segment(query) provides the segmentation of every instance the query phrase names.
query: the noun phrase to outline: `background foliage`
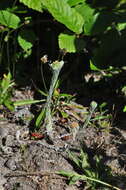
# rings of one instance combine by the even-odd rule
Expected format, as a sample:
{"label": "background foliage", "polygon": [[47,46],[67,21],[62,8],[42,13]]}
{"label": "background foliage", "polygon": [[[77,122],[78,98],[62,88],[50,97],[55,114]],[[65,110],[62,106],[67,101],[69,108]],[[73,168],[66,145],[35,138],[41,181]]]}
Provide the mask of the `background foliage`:
{"label": "background foliage", "polygon": [[[61,49],[62,50],[69,55],[66,59],[69,61],[69,56],[77,55],[78,53],[81,64],[85,64],[85,67],[97,71],[114,68],[113,69],[119,68],[125,65],[126,31],[126,4],[125,0],[114,0],[116,1],[109,0],[107,2],[102,0],[39,0],[1,0],[0,5],[0,62],[1,76],[9,71],[10,71],[13,78],[20,83],[21,79],[25,83],[24,78],[24,74],[27,79],[27,72],[31,74],[35,71],[40,71],[40,59],[43,54],[48,54],[53,60],[57,58]],[[71,72],[71,68],[67,67],[66,76]],[[73,67],[74,67],[74,63],[68,63]],[[81,65],[79,73],[83,71]],[[50,76],[47,73],[47,78]],[[85,59],[82,62],[81,59]],[[30,70],[29,68],[30,63]]]}

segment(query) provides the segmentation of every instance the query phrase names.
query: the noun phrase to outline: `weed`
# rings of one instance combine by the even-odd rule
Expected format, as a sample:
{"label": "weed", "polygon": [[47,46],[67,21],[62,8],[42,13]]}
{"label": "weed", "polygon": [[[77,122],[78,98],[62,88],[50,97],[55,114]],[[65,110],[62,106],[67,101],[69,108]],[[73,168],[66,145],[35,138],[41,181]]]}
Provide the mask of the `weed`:
{"label": "weed", "polygon": [[[119,188],[112,185],[106,182],[103,181],[108,178],[109,179],[112,177],[110,169],[106,166],[103,166],[102,162],[101,161],[101,157],[99,156],[95,156],[92,160],[92,162],[91,162],[87,153],[82,150],[81,150],[79,155],[75,155],[74,153],[70,152],[69,155],[70,160],[71,160],[76,168],[79,172],[74,172],[62,171],[64,170],[57,172],[60,174],[64,176],[68,177],[69,181],[69,184],[74,184],[78,181],[84,181],[86,184],[86,188],[90,188],[91,190],[95,190],[101,187],[107,187],[110,189],[120,190]],[[94,167],[93,165],[94,163]]]}
{"label": "weed", "polygon": [[97,107],[97,103],[94,101],[92,101],[90,107],[89,113],[90,113],[85,122],[84,123],[83,127],[87,127],[87,126],[89,123],[94,112]]}
{"label": "weed", "polygon": [[14,111],[14,106],[12,101],[11,101],[13,86],[14,88],[14,83],[11,79],[12,77],[10,71],[7,75],[5,74],[4,73],[3,79],[0,80],[0,103],[1,107],[3,105],[7,107],[8,109],[12,111],[13,109]]}
{"label": "weed", "polygon": [[53,93],[55,89],[56,82],[57,82],[60,71],[64,64],[64,61],[56,61],[51,64],[50,65],[51,68],[53,73],[51,82],[49,92],[47,98],[46,104],[44,108],[41,112],[36,121],[36,126],[38,127],[40,126],[44,115],[45,115],[44,126],[46,126],[46,130],[48,135],[51,136],[52,134],[52,122],[51,109],[51,105]]}

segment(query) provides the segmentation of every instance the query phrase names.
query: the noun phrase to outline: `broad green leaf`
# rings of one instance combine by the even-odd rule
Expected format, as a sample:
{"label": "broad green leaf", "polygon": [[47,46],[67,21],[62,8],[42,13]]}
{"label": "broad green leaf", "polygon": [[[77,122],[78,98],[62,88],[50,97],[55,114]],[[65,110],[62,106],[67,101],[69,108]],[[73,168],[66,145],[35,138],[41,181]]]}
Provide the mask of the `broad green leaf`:
{"label": "broad green leaf", "polygon": [[68,0],[67,2],[70,6],[74,6],[80,4],[78,3],[83,3],[85,1],[83,0]]}
{"label": "broad green leaf", "polygon": [[18,42],[19,44],[22,48],[23,49],[26,51],[31,48],[32,48],[34,42],[36,38],[34,32],[32,30],[24,29],[25,30],[21,30],[19,33],[18,38]]}
{"label": "broad green leaf", "polygon": [[60,49],[66,49],[67,51],[67,52],[71,53],[75,53],[76,52],[75,41],[76,36],[74,35],[70,35],[61,33],[59,36],[59,40],[58,38],[59,42],[59,45]]}
{"label": "broad green leaf", "polygon": [[82,39],[77,38],[75,35],[63,34],[62,32],[59,36],[59,45],[60,49],[66,49],[67,52],[72,53],[78,52],[84,49],[85,47],[85,41]]}
{"label": "broad green leaf", "polygon": [[126,112],[126,106],[124,106],[123,111],[124,112]]}
{"label": "broad green leaf", "polygon": [[109,11],[104,11],[97,13],[96,14],[95,9],[91,8],[88,4],[84,3],[83,4],[76,6],[76,10],[83,16],[84,22],[84,33],[87,35],[94,35],[105,32],[108,28],[109,26],[110,28],[112,24],[117,18],[116,14],[112,11],[111,12]]}
{"label": "broad green leaf", "polygon": [[7,26],[7,27],[15,29],[19,27],[20,19],[19,17],[14,14],[9,12],[9,11],[4,10],[0,10],[0,24]]}
{"label": "broad green leaf", "polygon": [[82,32],[82,28],[84,23],[83,17],[77,12],[75,8],[71,8],[67,2],[63,0],[62,1],[60,0],[42,0],[42,1],[44,5],[52,15],[55,19],[63,24],[68,28],[74,32],[79,34],[80,33]]}
{"label": "broad green leaf", "polygon": [[126,29],[126,23],[119,23],[117,26],[118,30],[120,31]]}
{"label": "broad green leaf", "polygon": [[122,9],[124,4],[124,8],[125,10],[125,6],[126,0],[119,0],[118,5],[117,3],[117,7],[122,7]]}
{"label": "broad green leaf", "polygon": [[84,22],[84,32],[86,35],[90,35],[91,34],[91,30],[94,23],[96,19],[96,15],[94,15],[95,10],[88,5],[89,4],[84,3],[81,5],[76,6],[76,10],[82,15]]}
{"label": "broad green leaf", "polygon": [[42,4],[42,0],[19,0],[19,1],[27,6],[32,9],[42,12],[43,5]]}

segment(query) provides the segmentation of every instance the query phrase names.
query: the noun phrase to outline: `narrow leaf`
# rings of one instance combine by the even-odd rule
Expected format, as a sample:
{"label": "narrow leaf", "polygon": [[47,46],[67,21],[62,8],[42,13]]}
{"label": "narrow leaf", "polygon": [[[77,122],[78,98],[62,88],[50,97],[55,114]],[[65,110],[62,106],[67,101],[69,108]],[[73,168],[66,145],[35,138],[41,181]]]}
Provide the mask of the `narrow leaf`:
{"label": "narrow leaf", "polygon": [[99,69],[93,64],[91,60],[90,61],[90,69],[94,71],[99,71],[101,69]]}
{"label": "narrow leaf", "polygon": [[72,185],[76,183],[77,180],[78,182],[81,178],[81,176],[79,175],[75,175],[73,176],[72,176],[70,180],[69,185]]}
{"label": "narrow leaf", "polygon": [[70,152],[69,153],[69,158],[79,167],[81,167],[80,162],[80,160],[74,153]]}
{"label": "narrow leaf", "polygon": [[49,95],[43,91],[39,89],[36,90],[42,95],[46,97]]}
{"label": "narrow leaf", "polygon": [[56,173],[67,177],[72,177],[79,174],[75,173],[77,172],[67,171],[61,170]]}
{"label": "narrow leaf", "polygon": [[80,3],[83,3],[85,1],[83,0],[69,0],[67,1],[70,6],[74,6]]}
{"label": "narrow leaf", "polygon": [[14,111],[14,106],[10,99],[5,99],[4,104],[10,111]]}
{"label": "narrow leaf", "polygon": [[36,120],[35,124],[37,128],[40,127],[41,123],[45,117],[46,111],[46,109],[44,108],[39,115]]}
{"label": "narrow leaf", "polygon": [[45,102],[45,100],[24,100],[20,101],[17,101],[13,103],[15,107],[16,106],[20,106],[32,104],[43,102]]}

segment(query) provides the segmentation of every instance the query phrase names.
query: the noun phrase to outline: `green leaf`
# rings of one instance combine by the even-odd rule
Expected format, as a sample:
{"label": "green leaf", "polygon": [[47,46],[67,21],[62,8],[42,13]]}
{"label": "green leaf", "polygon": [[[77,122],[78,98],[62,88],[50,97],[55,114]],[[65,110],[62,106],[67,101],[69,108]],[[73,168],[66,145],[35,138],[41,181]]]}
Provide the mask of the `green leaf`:
{"label": "green leaf", "polygon": [[68,118],[69,116],[66,112],[62,111],[59,110],[63,118]]}
{"label": "green leaf", "polygon": [[117,18],[118,18],[114,12],[115,11],[111,12],[113,11],[104,11],[97,13],[96,14],[96,10],[90,7],[88,4],[84,3],[83,4],[76,6],[76,10],[83,16],[84,22],[84,33],[87,35],[95,35],[103,32],[107,30],[109,26],[110,28],[112,24]]}
{"label": "green leaf", "polygon": [[120,31],[126,29],[126,23],[119,23],[117,26],[118,30]]}
{"label": "green leaf", "polygon": [[34,43],[36,38],[34,32],[32,30],[26,29],[24,29],[20,31],[18,37],[18,41],[19,45],[23,48],[21,49],[24,49],[26,52],[27,50],[32,48],[33,44]]}
{"label": "green leaf", "polygon": [[66,49],[67,52],[72,53],[78,52],[84,49],[86,45],[85,46],[85,41],[82,39],[77,38],[75,35],[63,34],[62,32],[59,36],[59,45],[60,49]]}
{"label": "green leaf", "polygon": [[69,185],[72,185],[76,183],[77,180],[78,182],[81,178],[81,176],[79,175],[75,175],[71,177],[70,180]]}
{"label": "green leaf", "polygon": [[84,22],[84,34],[89,35],[91,34],[92,27],[97,17],[98,16],[94,14],[95,10],[88,5],[89,4],[84,3],[81,5],[76,6],[76,10],[82,15]]}
{"label": "green leaf", "polygon": [[78,3],[83,3],[85,1],[83,0],[68,0],[67,2],[70,6],[74,6],[80,4]]}
{"label": "green leaf", "polygon": [[0,86],[1,86],[1,90],[2,90],[1,94],[5,95],[6,94],[7,96],[7,92],[14,84],[15,83],[11,81],[11,76],[12,78],[10,71],[6,76],[4,73],[4,78],[2,80]]}
{"label": "green leaf", "polygon": [[80,157],[81,155],[82,165],[82,169],[84,169],[85,171],[85,169],[89,170],[90,168],[90,163],[89,162],[87,153],[86,153],[81,150],[81,154]]}
{"label": "green leaf", "polygon": [[75,41],[76,36],[74,35],[70,35],[61,33],[59,36],[59,40],[58,38],[59,42],[59,45],[60,49],[66,49],[67,51],[67,52],[71,53],[75,53],[76,52]]}
{"label": "green leaf", "polygon": [[126,106],[124,106],[123,111],[124,112],[126,112]]}
{"label": "green leaf", "polygon": [[69,153],[69,158],[80,168],[81,167],[80,162],[80,160],[74,153],[70,152]]}
{"label": "green leaf", "polygon": [[70,177],[70,178],[76,175],[79,175],[77,173],[72,171],[67,171],[61,170],[55,173],[62,175],[66,177]]}
{"label": "green leaf", "polygon": [[99,71],[100,69],[95,66],[90,59],[90,69],[94,71]]}
{"label": "green leaf", "polygon": [[19,0],[19,1],[27,6],[32,9],[42,12],[43,5],[42,4],[42,0]]}
{"label": "green leaf", "polygon": [[63,24],[68,28],[74,32],[79,34],[80,33],[82,32],[82,28],[84,23],[83,17],[74,9],[76,8],[71,8],[67,2],[62,0],[63,1],[59,0],[42,0],[43,3],[51,14],[52,14],[55,19]]}
{"label": "green leaf", "polygon": [[13,103],[15,107],[16,106],[20,106],[32,104],[43,102],[45,102],[45,100],[24,100],[20,101],[17,101]]}
{"label": "green leaf", "polygon": [[45,108],[44,108],[39,115],[36,120],[35,124],[37,128],[40,127],[41,124],[43,119],[45,118],[46,110]]}
{"label": "green leaf", "polygon": [[43,91],[39,89],[36,90],[42,95],[46,97],[49,95]]}
{"label": "green leaf", "polygon": [[10,28],[17,29],[19,27],[20,19],[19,17],[14,14],[9,12],[9,11],[4,10],[0,10],[0,24],[4,25]]}
{"label": "green leaf", "polygon": [[3,102],[6,107],[11,111],[14,111],[14,106],[11,100],[9,99],[5,99],[5,101]]}

